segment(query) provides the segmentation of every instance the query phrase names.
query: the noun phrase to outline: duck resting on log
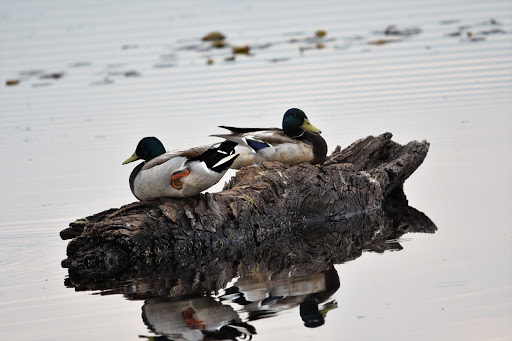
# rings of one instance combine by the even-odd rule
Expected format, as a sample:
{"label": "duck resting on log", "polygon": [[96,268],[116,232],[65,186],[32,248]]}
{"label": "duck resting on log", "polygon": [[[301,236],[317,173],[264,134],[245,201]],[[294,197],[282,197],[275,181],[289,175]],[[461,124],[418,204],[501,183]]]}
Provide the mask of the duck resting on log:
{"label": "duck resting on log", "polygon": [[[131,203],[118,209],[111,209],[76,221],[60,233],[63,239],[72,239],[67,246],[67,257],[61,264],[69,270],[70,274],[116,276],[126,271],[146,268],[159,264],[193,258],[205,253],[215,256],[218,252],[235,252],[248,246],[255,247],[279,234],[283,239],[291,231],[296,231],[307,226],[340,222],[355,216],[363,216],[383,209],[388,199],[402,193],[404,181],[421,165],[428,152],[430,143],[414,141],[401,145],[391,140],[392,133],[385,133],[378,136],[369,136],[355,142],[343,150],[338,146],[322,165],[314,165],[306,162],[295,165],[287,165],[277,161],[266,161],[258,166],[248,166],[241,168],[220,193],[208,193],[186,198],[163,198]],[[379,226],[375,226],[375,233],[379,234]]]}
{"label": "duck resting on log", "polygon": [[187,197],[196,195],[216,184],[226,172],[239,155],[234,153],[235,143],[227,140],[219,144],[208,147],[198,147],[183,151],[166,153],[165,149],[161,141],[154,137],[145,137],[138,144],[136,150],[132,156],[122,163],[123,165],[140,159],[145,160],[133,169],[129,179],[130,188],[135,197],[140,200],[153,199],[163,197]]}
{"label": "duck resting on log", "polygon": [[320,136],[321,131],[311,124],[305,113],[301,110],[296,108],[291,108],[284,113],[282,124],[282,129],[278,128],[244,128],[221,126],[219,127],[229,130],[232,134],[217,134],[212,136],[220,137],[236,143],[235,149],[235,153],[239,155],[230,167],[233,169],[239,169],[245,166],[254,165],[258,165],[265,161],[279,161],[285,164],[296,164],[304,162],[308,162],[314,164],[321,164],[326,161],[327,147],[327,142]]}
{"label": "duck resting on log", "polygon": [[326,160],[327,145],[324,139],[319,135],[321,131],[312,125],[303,111],[294,107],[286,111],[283,118],[282,128],[240,128],[220,126],[231,131],[231,134],[211,135],[223,138],[225,141],[216,144],[196,147],[180,151],[167,152],[160,140],[155,137],[145,137],[139,142],[133,155],[122,163],[123,165],[139,160],[144,160],[134,168],[129,178],[130,189],[135,197],[140,200],[155,199],[165,197],[188,197],[195,196],[219,182],[229,168],[236,169],[250,165],[258,165],[265,161],[279,161],[286,164],[295,164],[303,162],[309,162],[313,164],[321,164]]}

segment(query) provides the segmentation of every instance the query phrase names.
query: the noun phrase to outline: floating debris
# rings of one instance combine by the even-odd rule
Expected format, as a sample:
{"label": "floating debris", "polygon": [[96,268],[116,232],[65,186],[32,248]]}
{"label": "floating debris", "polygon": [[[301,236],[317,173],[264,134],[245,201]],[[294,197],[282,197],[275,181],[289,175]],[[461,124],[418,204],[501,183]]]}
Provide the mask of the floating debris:
{"label": "floating debris", "polygon": [[402,40],[398,39],[386,39],[380,38],[382,39],[378,39],[368,42],[368,44],[373,45],[382,45],[390,43],[398,42]]}
{"label": "floating debris", "polygon": [[255,49],[266,49],[272,47],[273,45],[273,44],[269,42],[267,43],[266,43],[258,45],[254,45],[250,48]]}
{"label": "floating debris", "polygon": [[74,62],[76,63],[72,63],[67,66],[74,68],[75,68],[91,66],[93,64],[90,62]]}
{"label": "floating debris", "polygon": [[158,63],[153,66],[153,68],[169,68],[174,67],[177,65],[174,63]]}
{"label": "floating debris", "polygon": [[420,34],[422,31],[422,29],[418,27],[411,27],[407,28],[399,29],[394,25],[390,25],[382,32],[386,35],[403,36],[408,36]]}
{"label": "floating debris", "polygon": [[135,44],[124,44],[126,45],[122,45],[121,49],[124,50],[135,49],[139,48],[139,45]]}
{"label": "floating debris", "polygon": [[461,39],[461,41],[474,42],[478,42],[485,41],[486,39],[486,37],[475,37],[472,32],[473,31],[468,31],[466,32],[467,38],[465,39]]}
{"label": "floating debris", "polygon": [[[501,26],[501,23],[494,19],[490,19],[479,23],[470,25],[467,24],[458,26],[458,31],[446,34],[446,36],[451,37],[462,37],[461,40],[463,42],[479,42],[487,40],[485,36],[496,34],[507,34],[507,32],[500,28],[492,28],[473,33],[473,29],[478,26]],[[467,36],[462,38],[464,34]]]}
{"label": "floating debris", "polygon": [[492,19],[479,23],[478,25],[492,25],[501,26],[502,24],[501,22],[497,21],[498,20],[492,18]]}
{"label": "floating debris", "polygon": [[369,44],[378,45],[382,45],[388,43],[388,40],[384,39],[376,39],[378,40],[370,41]]}
{"label": "floating debris", "polygon": [[319,42],[323,42],[323,43],[335,41],[337,39],[333,37],[331,38],[319,38],[315,36],[316,37],[306,37],[303,41],[306,43],[315,44]]}
{"label": "floating debris", "polygon": [[323,30],[320,29],[315,32],[315,36],[318,38],[325,38],[323,37],[327,36],[327,31]]}
{"label": "floating debris", "polygon": [[491,29],[493,30],[481,31],[477,33],[480,34],[487,35],[496,34],[506,34],[506,31],[501,29]]}
{"label": "floating debris", "polygon": [[322,49],[325,48],[325,44],[320,42],[319,41],[316,45],[317,50],[318,49]]}
{"label": "floating debris", "polygon": [[141,75],[138,71],[134,70],[130,70],[126,71],[111,71],[107,72],[107,77],[140,77]]}
{"label": "floating debris", "polygon": [[20,80],[18,79],[8,79],[10,80],[6,80],[6,86],[15,86],[19,84],[20,82]]}
{"label": "floating debris", "polygon": [[458,32],[453,32],[446,34],[446,36],[451,37],[457,37],[461,35],[462,35],[462,31],[456,31]]}
{"label": "floating debris", "polygon": [[307,34],[303,31],[293,31],[291,32],[287,32],[283,33],[283,36],[291,36],[299,35],[303,35]]}
{"label": "floating debris", "polygon": [[233,56],[226,57],[224,60],[224,61],[229,62],[234,62],[236,59],[235,55],[231,55]]}
{"label": "floating debris", "polygon": [[188,44],[177,48],[178,51],[189,51],[198,50],[201,46],[202,45],[196,44]]}
{"label": "floating debris", "polygon": [[212,65],[214,62],[215,61],[211,58],[209,58],[206,60],[206,64],[208,65]]}
{"label": "floating debris", "polygon": [[137,71],[131,70],[133,71],[128,71],[124,72],[124,77],[128,77],[126,78],[133,77],[141,77],[142,75]]}
{"label": "floating debris", "polygon": [[291,59],[289,58],[274,58],[266,60],[271,63],[276,63],[289,61]]}
{"label": "floating debris", "polygon": [[459,23],[461,21],[458,19],[450,19],[446,20],[441,20],[439,23],[442,25],[447,25]]}
{"label": "floating debris", "polygon": [[223,40],[214,40],[216,41],[212,41],[211,46],[215,48],[223,48],[227,45],[225,41]]}
{"label": "floating debris", "polygon": [[63,72],[57,72],[53,73],[43,74],[38,77],[41,79],[59,79],[63,77],[65,73]]}
{"label": "floating debris", "polygon": [[232,52],[235,54],[246,54],[248,55],[250,51],[250,47],[247,45],[243,46],[233,46],[232,48]]}
{"label": "floating debris", "polygon": [[223,40],[226,38],[225,35],[218,31],[213,31],[209,33],[202,37],[202,41],[218,41]]}

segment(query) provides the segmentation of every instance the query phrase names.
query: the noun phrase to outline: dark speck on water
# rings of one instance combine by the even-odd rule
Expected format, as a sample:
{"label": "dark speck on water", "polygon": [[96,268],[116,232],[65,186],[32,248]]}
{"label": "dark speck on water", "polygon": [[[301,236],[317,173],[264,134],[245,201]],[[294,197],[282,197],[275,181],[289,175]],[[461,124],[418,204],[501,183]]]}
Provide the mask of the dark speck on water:
{"label": "dark speck on water", "polygon": [[93,64],[90,62],[77,62],[69,64],[69,67],[74,68],[78,68],[91,66]]}
{"label": "dark speck on water", "polygon": [[443,25],[450,25],[459,23],[461,21],[458,19],[450,19],[448,20],[444,20],[440,21],[440,24]]}
{"label": "dark speck on water", "polygon": [[63,77],[65,73],[63,72],[55,72],[53,73],[49,73],[40,75],[39,78],[42,79],[59,79]]}

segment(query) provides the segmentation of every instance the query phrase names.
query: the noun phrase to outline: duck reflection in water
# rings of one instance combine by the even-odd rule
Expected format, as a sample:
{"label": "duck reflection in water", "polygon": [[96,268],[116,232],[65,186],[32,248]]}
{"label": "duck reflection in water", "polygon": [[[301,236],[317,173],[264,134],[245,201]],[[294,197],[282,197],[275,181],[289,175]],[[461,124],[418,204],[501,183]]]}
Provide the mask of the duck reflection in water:
{"label": "duck reflection in water", "polygon": [[322,303],[328,300],[338,289],[340,285],[339,278],[335,269],[332,267],[324,273],[326,277],[326,290],[308,295],[300,305],[300,315],[306,327],[314,328],[323,325],[325,322],[325,317],[329,311],[337,308],[337,302],[333,300],[323,304]]}
{"label": "duck reflection in water", "polygon": [[339,277],[333,265],[329,266],[325,271],[311,275],[272,280],[264,280],[261,273],[242,277],[220,297],[224,300],[230,300],[244,307],[239,311],[248,313],[250,321],[272,316],[284,310],[300,306],[300,315],[306,327],[317,327],[324,324],[327,312],[338,307],[334,300],[324,304],[340,287]]}
{"label": "duck reflection in water", "polygon": [[[243,339],[250,340],[256,332],[255,328],[251,325],[242,321],[237,313],[228,305],[224,305],[213,297],[209,296],[177,300],[164,300],[159,298],[146,300],[142,310],[142,316],[145,323],[152,331],[159,335],[158,340],[188,341],[211,340],[236,340]],[[157,339],[148,336],[148,339]]]}
{"label": "duck reflection in water", "polygon": [[[264,272],[251,274],[241,277],[218,297],[208,296],[181,299],[173,298],[162,299],[162,298],[147,299],[142,309],[142,314],[145,324],[155,333],[159,335],[158,340],[194,341],[205,340],[251,340],[253,335],[258,333],[250,321],[273,316],[280,312],[300,306],[300,315],[306,327],[317,327],[324,324],[327,312],[337,307],[336,301],[331,301],[324,304],[339,288],[340,284],[339,278],[334,266],[329,266],[325,271],[309,275],[272,279],[272,274]],[[244,323],[240,316],[243,312],[249,316]]]}

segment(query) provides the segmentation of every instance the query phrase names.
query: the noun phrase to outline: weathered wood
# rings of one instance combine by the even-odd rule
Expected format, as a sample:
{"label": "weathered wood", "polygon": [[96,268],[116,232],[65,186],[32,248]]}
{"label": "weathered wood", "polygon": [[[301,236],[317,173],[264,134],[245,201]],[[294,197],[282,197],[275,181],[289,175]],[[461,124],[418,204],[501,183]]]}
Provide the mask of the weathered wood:
{"label": "weathered wood", "polygon": [[404,194],[396,191],[394,195],[385,200],[383,208],[363,214],[354,215],[335,222],[323,222],[309,225],[295,226],[291,231],[287,229],[275,230],[259,243],[246,243],[240,246],[234,245],[216,251],[206,250],[193,254],[188,253],[177,259],[148,263],[143,266],[128,266],[114,276],[110,273],[95,273],[93,277],[80,269],[71,269],[65,285],[79,290],[108,290],[108,294],[116,293],[124,295],[130,299],[145,299],[149,297],[165,297],[174,298],[200,296],[206,292],[215,292],[225,287],[234,277],[257,276],[274,280],[306,276],[319,273],[335,264],[351,261],[361,256],[365,251],[381,253],[390,250],[401,250],[400,237],[405,233],[434,233],[437,227],[426,215],[407,205],[407,201]]}
{"label": "weathered wood", "polygon": [[[74,238],[69,244],[63,266],[68,268],[71,275],[100,275],[108,277],[125,273],[134,273],[167,265],[199,266],[190,259],[209,259],[220,253],[252,250],[255,255],[265,248],[271,250],[276,240],[286,238],[312,226],[335,224],[381,212],[383,208],[392,213],[393,205],[388,205],[402,196],[403,182],[420,166],[427,154],[429,145],[426,141],[421,142],[413,141],[404,146],[391,141],[392,134],[386,133],[376,137],[370,136],[354,143],[342,151],[338,148],[321,167],[305,163],[288,167],[278,162],[268,162],[258,167],[246,167],[238,171],[221,192],[183,199],[166,198],[129,204],[117,210],[105,211],[75,222],[60,234],[64,238]],[[373,223],[369,229],[369,235],[373,236],[383,227]]]}

